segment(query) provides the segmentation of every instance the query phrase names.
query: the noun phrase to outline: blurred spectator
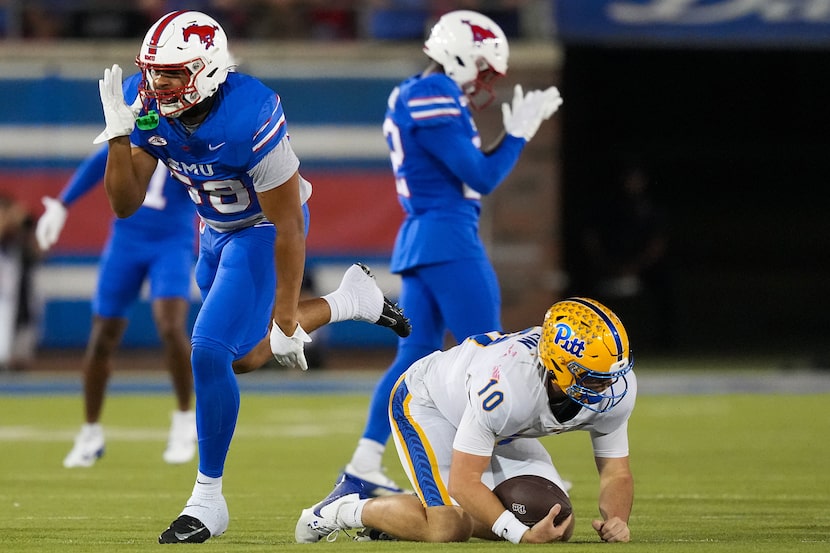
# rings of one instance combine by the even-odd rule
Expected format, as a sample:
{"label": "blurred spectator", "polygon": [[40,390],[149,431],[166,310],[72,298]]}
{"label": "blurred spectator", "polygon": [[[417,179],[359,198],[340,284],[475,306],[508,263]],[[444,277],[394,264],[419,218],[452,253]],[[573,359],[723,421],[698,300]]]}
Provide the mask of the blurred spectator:
{"label": "blurred spectator", "polygon": [[309,10],[309,20],[311,31],[311,38],[320,41],[343,40],[353,40],[358,37],[357,16],[353,2],[343,1],[324,0],[316,2]]}
{"label": "blurred spectator", "polygon": [[28,368],[33,359],[37,335],[37,304],[33,287],[35,267],[40,258],[34,235],[34,218],[19,204],[8,196],[0,196],[0,370],[22,370]]}
{"label": "blurred spectator", "polygon": [[366,21],[366,31],[367,38],[383,40],[422,40],[426,35],[426,31],[430,26],[433,2],[429,0],[369,0]]}
{"label": "blurred spectator", "polygon": [[64,15],[59,5],[54,5],[50,2],[41,2],[24,5],[21,11],[20,23],[22,28],[22,38],[48,39],[54,39],[66,36],[64,25],[63,23]]}
{"label": "blurred spectator", "polygon": [[[650,177],[643,167],[635,164],[627,167],[623,172],[619,183],[605,202],[594,206],[582,221],[583,229],[581,239],[584,258],[586,281],[581,284],[586,287],[575,292],[592,296],[609,305],[636,328],[632,330],[640,345],[657,347],[663,349],[671,347],[674,314],[668,257],[669,228],[667,216],[662,207],[653,201],[648,192]],[[647,327],[638,327],[637,321],[648,321]]]}
{"label": "blurred spectator", "polygon": [[362,39],[395,40],[422,40],[430,27],[442,14],[455,9],[469,9],[485,14],[497,22],[509,38],[520,36],[522,32],[522,12],[540,1],[538,0],[287,0],[79,0],[72,2],[61,0],[11,0],[6,6],[0,5],[0,35],[30,39],[51,40],[65,38],[113,39],[142,37],[147,27],[166,13],[177,10],[196,10],[210,14],[221,23],[227,32],[253,39],[334,41]]}
{"label": "blurred spectator", "polygon": [[305,11],[301,6],[299,0],[252,0],[245,3],[245,10],[227,8],[222,14],[217,14],[216,10],[208,9],[202,10],[218,18],[228,34],[232,34],[249,39],[265,39],[288,40],[302,39],[307,37]]}

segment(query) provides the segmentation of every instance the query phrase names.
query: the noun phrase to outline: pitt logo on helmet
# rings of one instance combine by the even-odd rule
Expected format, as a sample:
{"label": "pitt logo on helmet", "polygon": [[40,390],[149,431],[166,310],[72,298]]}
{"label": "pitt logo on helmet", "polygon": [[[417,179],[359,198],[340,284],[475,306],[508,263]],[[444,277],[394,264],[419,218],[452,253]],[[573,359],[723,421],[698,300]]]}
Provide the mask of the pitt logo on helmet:
{"label": "pitt logo on helmet", "polygon": [[577,358],[582,358],[583,356],[586,344],[585,341],[575,337],[572,340],[573,331],[569,325],[564,323],[555,324],[556,333],[553,339],[554,343],[564,350],[566,353],[570,353]]}

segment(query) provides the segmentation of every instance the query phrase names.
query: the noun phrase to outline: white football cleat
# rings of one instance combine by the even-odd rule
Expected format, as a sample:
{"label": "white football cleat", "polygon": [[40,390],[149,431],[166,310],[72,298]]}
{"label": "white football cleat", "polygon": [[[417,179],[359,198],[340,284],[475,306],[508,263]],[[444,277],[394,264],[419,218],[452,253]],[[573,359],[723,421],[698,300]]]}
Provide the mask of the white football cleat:
{"label": "white football cleat", "polygon": [[172,412],[172,423],[170,428],[167,446],[163,454],[164,461],[170,464],[180,464],[189,462],[194,458],[197,447],[197,437],[195,411],[185,411],[187,412],[177,411]]}
{"label": "white football cleat", "polygon": [[63,466],[67,468],[85,467],[89,467],[93,466],[97,459],[103,456],[105,448],[105,440],[102,426],[98,423],[92,424],[87,423],[82,426],[81,430],[76,436],[72,450],[68,454],[63,461]]}
{"label": "white football cleat", "polygon": [[339,518],[338,514],[341,507],[348,505],[369,497],[366,493],[361,482],[344,474],[330,494],[320,502],[313,506],[302,511],[295,528],[295,540],[299,543],[315,543],[325,538],[329,541],[334,541],[332,535],[335,539],[340,529],[345,530],[351,528]]}

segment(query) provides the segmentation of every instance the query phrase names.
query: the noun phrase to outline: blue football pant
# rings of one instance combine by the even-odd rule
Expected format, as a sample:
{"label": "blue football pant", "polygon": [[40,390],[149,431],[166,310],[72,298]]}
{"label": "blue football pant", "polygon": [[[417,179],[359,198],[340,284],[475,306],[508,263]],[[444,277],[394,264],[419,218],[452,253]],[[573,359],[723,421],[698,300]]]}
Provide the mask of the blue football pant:
{"label": "blue football pant", "polygon": [[[206,227],[200,236],[200,253],[196,268],[196,280],[202,294],[203,303],[195,322],[191,340],[192,348],[191,358],[193,370],[199,452],[199,471],[210,477],[222,476],[227,453],[234,433],[240,405],[239,387],[231,363],[246,354],[265,337],[270,327],[276,281],[274,257],[275,228],[270,224],[261,224],[228,233],[220,233]],[[308,229],[308,213],[306,209],[306,233]]]}
{"label": "blue football pant", "polygon": [[466,259],[420,267],[401,273],[402,285],[399,303],[412,324],[412,332],[409,337],[399,339],[396,357],[391,365],[377,383],[373,393],[363,437],[384,444],[388,441],[391,432],[388,411],[390,394],[398,379],[413,362],[443,347],[445,335],[448,330],[457,343],[469,336],[502,329],[500,320],[501,300],[497,276],[488,259]]}
{"label": "blue football pant", "polygon": [[190,240],[175,236],[163,241],[146,239],[133,233],[115,229],[111,234],[101,256],[96,291],[92,301],[92,312],[105,318],[126,318],[128,310],[138,298],[145,279],[149,280],[150,301],[162,298],[182,298],[189,299],[194,257],[193,246]]}

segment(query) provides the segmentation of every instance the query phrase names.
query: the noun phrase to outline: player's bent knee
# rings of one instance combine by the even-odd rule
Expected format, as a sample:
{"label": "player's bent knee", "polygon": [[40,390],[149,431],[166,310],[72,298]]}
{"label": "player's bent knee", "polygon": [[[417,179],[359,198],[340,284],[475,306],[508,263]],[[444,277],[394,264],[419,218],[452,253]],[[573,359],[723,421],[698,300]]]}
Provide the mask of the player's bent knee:
{"label": "player's bent knee", "polygon": [[257,370],[270,360],[273,356],[270,349],[270,344],[267,337],[259,343],[244,356],[233,362],[232,366],[235,374],[243,374]]}
{"label": "player's bent knee", "polygon": [[427,509],[427,517],[429,532],[427,541],[438,543],[459,542],[468,541],[472,535],[473,527],[473,521],[471,516],[460,508],[453,506],[443,506],[441,507],[431,507]]}

